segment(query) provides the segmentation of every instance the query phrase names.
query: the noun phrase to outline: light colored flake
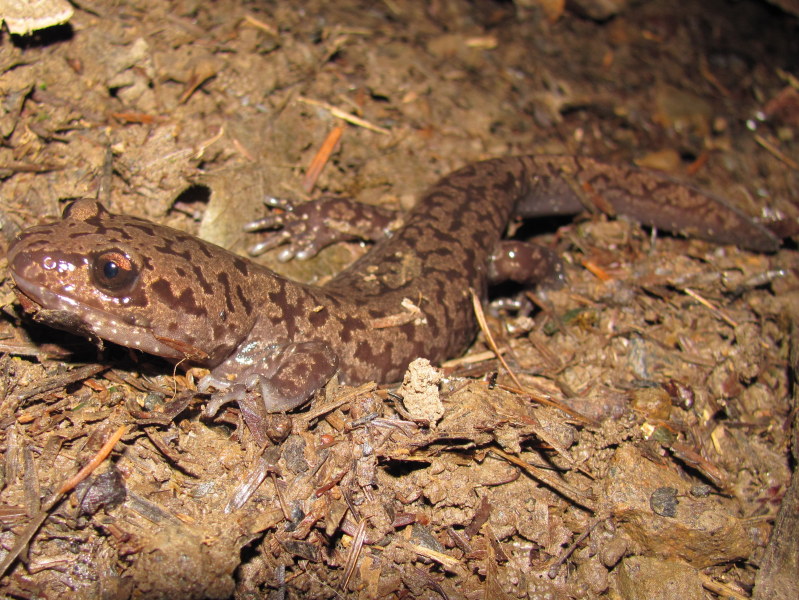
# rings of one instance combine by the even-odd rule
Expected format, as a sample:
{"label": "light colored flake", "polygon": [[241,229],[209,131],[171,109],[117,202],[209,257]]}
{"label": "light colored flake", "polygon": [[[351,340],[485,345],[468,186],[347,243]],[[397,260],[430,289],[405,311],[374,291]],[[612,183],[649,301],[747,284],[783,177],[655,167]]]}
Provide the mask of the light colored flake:
{"label": "light colored flake", "polygon": [[67,0],[0,0],[0,16],[5,22],[10,33],[18,35],[26,35],[38,30],[65,23],[72,17],[74,10]]}

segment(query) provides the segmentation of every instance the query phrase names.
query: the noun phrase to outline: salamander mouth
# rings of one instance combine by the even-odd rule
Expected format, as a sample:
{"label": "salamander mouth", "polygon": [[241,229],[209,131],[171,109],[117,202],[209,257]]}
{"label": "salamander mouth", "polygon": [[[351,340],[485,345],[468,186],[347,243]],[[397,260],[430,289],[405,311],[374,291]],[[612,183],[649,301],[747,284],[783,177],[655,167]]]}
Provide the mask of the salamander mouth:
{"label": "salamander mouth", "polygon": [[96,344],[102,339],[128,347],[138,349],[156,355],[169,358],[183,358],[182,354],[157,340],[145,326],[126,323],[107,311],[83,303],[67,295],[57,293],[12,271],[20,303],[25,311],[32,314],[33,318],[50,326],[89,337]]}

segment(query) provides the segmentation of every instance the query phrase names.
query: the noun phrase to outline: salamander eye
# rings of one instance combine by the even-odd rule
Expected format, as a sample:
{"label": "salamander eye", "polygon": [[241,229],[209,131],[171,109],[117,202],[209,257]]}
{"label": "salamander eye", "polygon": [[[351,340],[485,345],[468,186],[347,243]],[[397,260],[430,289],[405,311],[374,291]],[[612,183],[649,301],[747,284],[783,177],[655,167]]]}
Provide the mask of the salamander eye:
{"label": "salamander eye", "polygon": [[92,263],[91,273],[95,284],[104,291],[113,295],[129,292],[138,278],[138,268],[127,254],[118,250],[109,250],[95,256]]}

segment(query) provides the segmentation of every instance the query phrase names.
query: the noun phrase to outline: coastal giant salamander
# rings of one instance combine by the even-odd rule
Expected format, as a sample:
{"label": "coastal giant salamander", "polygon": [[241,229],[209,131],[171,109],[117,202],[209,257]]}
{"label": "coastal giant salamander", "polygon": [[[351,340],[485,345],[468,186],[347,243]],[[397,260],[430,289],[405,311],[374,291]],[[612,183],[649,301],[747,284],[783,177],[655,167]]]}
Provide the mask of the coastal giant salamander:
{"label": "coastal giant salamander", "polygon": [[[399,227],[346,270],[321,287],[292,282],[266,268],[188,234],[130,216],[112,214],[94,200],[80,200],[67,207],[60,221],[24,230],[9,249],[8,261],[23,307],[48,324],[168,358],[209,367],[212,373],[200,382],[200,389],[216,388],[215,405],[259,391],[267,412],[285,411],[304,404],[338,369],[345,383],[399,381],[409,362],[420,356],[438,362],[464,351],[476,332],[470,289],[484,298],[489,283],[508,277],[529,282],[525,270],[536,269],[540,254],[518,242],[500,241],[512,216],[567,215],[594,208],[625,215],[651,226],[761,251],[775,251],[780,243],[771,233],[715,197],[648,172],[611,166],[586,158],[533,156],[497,159],[471,164],[445,177],[427,191]],[[296,229],[309,235],[332,203],[303,203],[292,216]],[[289,240],[301,247],[320,245],[307,238]],[[278,240],[293,237],[291,226]],[[335,236],[323,234],[324,244],[335,240]]]}

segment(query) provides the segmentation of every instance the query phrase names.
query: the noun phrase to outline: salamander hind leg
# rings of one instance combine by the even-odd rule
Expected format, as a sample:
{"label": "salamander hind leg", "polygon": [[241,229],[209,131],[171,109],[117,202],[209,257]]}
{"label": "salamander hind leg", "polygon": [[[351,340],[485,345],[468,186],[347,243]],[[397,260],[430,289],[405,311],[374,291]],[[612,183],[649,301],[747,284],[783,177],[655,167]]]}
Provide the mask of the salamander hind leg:
{"label": "salamander hind leg", "polygon": [[512,281],[527,286],[544,285],[558,288],[565,284],[565,276],[562,261],[556,253],[549,249],[533,243],[513,240],[500,240],[489,258],[488,269],[490,285],[495,285],[508,281]]}

